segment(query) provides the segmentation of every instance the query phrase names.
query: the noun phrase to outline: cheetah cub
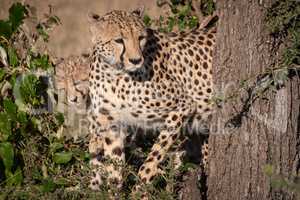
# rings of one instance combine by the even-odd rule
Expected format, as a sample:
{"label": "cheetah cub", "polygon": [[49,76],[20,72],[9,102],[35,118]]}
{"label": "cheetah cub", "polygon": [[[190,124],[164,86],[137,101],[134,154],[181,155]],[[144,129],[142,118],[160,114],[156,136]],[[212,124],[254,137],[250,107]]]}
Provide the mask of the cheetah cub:
{"label": "cheetah cub", "polygon": [[93,174],[90,187],[98,190],[104,178],[109,184],[114,184],[121,188],[122,182],[122,165],[125,161],[124,149],[125,127],[129,125],[136,125],[145,129],[152,128],[159,129],[160,134],[150,153],[144,163],[139,169],[138,175],[142,182],[149,183],[160,172],[159,165],[164,159],[170,148],[178,137],[180,129],[190,124],[196,130],[211,112],[212,106],[209,100],[212,95],[212,56],[215,40],[215,29],[203,30],[196,29],[188,32],[166,34],[144,27],[142,17],[135,13],[120,11],[113,11],[103,16],[90,15],[90,27],[92,35],[93,49],[91,60],[89,79],[89,93],[91,100],[91,106],[89,116],[91,121],[90,126],[91,139],[89,149],[92,156]]}

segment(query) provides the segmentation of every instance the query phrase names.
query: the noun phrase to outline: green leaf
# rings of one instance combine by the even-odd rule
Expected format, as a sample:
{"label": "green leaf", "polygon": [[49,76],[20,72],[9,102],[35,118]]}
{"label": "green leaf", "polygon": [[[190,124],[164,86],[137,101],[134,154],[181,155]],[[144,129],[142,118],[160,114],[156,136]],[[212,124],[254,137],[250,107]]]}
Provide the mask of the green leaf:
{"label": "green leaf", "polygon": [[215,4],[213,0],[205,0],[201,1],[201,10],[204,16],[210,15],[213,14],[214,10],[216,9]]}
{"label": "green leaf", "polygon": [[48,69],[52,67],[52,65],[49,60],[49,56],[47,55],[38,55],[37,57],[33,58],[32,59],[30,63],[30,68],[32,69],[36,69],[40,68],[45,70]]}
{"label": "green leaf", "polygon": [[62,113],[58,113],[55,115],[55,119],[57,120],[57,123],[59,126],[63,124],[64,122],[64,115]]}
{"label": "green leaf", "polygon": [[160,16],[159,19],[159,27],[162,28],[162,25],[164,21],[164,17],[162,16]]}
{"label": "green leaf", "polygon": [[53,181],[54,180],[49,179],[46,179],[40,187],[40,189],[41,191],[46,193],[47,192],[51,192],[55,190],[57,186]]}
{"label": "green leaf", "polygon": [[35,129],[41,130],[41,120],[35,117],[31,117],[31,122]]}
{"label": "green leaf", "polygon": [[173,17],[169,17],[168,20],[168,26],[167,31],[170,32],[172,31],[174,26],[175,26],[175,18]]}
{"label": "green leaf", "polygon": [[6,172],[11,172],[11,169],[13,165],[14,157],[14,152],[12,144],[8,142],[3,142],[1,143],[0,144],[0,156],[3,161],[6,173],[7,175],[8,173]]}
{"label": "green leaf", "polygon": [[2,36],[9,40],[12,34],[12,31],[10,23],[7,21],[0,20],[0,36]]}
{"label": "green leaf", "polygon": [[8,185],[20,185],[22,183],[23,179],[22,171],[20,167],[18,167],[16,171],[14,172],[16,173],[9,173],[11,174],[7,177],[7,181]]}
{"label": "green leaf", "polygon": [[27,124],[28,120],[27,115],[26,113],[22,111],[18,111],[17,116],[17,121],[22,124]]}
{"label": "green leaf", "polygon": [[196,16],[192,16],[191,19],[189,19],[188,25],[190,29],[191,29],[197,26],[198,22],[198,18]]}
{"label": "green leaf", "polygon": [[21,24],[22,24],[24,19],[25,19],[26,9],[22,4],[18,2],[19,3],[14,3],[9,10],[9,19],[11,23],[13,33]]}
{"label": "green leaf", "polygon": [[9,81],[9,82],[13,87],[15,85],[17,77],[17,73],[13,73],[10,78]]}
{"label": "green leaf", "polygon": [[152,22],[151,18],[150,17],[150,16],[145,14],[143,20],[144,23],[147,27],[151,26]]}
{"label": "green leaf", "polygon": [[15,49],[11,47],[8,48],[8,52],[9,62],[10,66],[15,67],[18,65],[18,57]]}
{"label": "green leaf", "polygon": [[32,176],[33,180],[37,180],[40,181],[44,178],[43,177],[38,167],[39,166],[34,166],[34,168],[32,170]]}
{"label": "green leaf", "polygon": [[39,78],[32,74],[25,76],[22,80],[20,86],[20,93],[23,101],[25,101],[22,103],[29,104],[36,106],[41,105],[43,99],[41,95],[38,95],[46,88],[43,88],[43,85],[39,79]]}
{"label": "green leaf", "polygon": [[186,25],[186,23],[184,19],[183,20],[179,20],[178,25],[180,31],[183,31],[185,29]]}
{"label": "green leaf", "polygon": [[54,153],[58,150],[63,148],[65,146],[63,144],[56,142],[55,142],[51,144],[50,147],[50,152]]}
{"label": "green leaf", "polygon": [[17,107],[12,100],[8,99],[4,99],[3,102],[4,109],[7,114],[9,115],[10,119],[15,120],[16,118],[17,111]]}
{"label": "green leaf", "polygon": [[0,141],[4,141],[8,140],[8,139],[11,134],[11,123],[7,114],[3,112],[1,113],[0,114]]}
{"label": "green leaf", "polygon": [[71,152],[61,152],[59,153],[55,153],[53,157],[54,162],[58,164],[63,164],[67,163],[72,159],[73,153]]}
{"label": "green leaf", "polygon": [[74,157],[77,159],[85,161],[86,160],[90,160],[90,154],[85,151],[81,150],[83,149],[74,148],[73,150],[72,148],[73,156]]}
{"label": "green leaf", "polygon": [[58,185],[67,185],[69,183],[69,179],[65,178],[59,178],[54,182]]}

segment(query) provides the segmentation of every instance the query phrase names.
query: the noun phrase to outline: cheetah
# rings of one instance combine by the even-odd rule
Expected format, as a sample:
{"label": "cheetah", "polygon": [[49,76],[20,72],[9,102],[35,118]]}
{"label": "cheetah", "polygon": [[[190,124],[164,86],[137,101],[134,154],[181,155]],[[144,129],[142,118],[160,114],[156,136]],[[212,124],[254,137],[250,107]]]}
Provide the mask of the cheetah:
{"label": "cheetah", "polygon": [[89,84],[88,80],[89,74],[89,62],[88,55],[83,54],[79,56],[71,56],[67,58],[63,59],[57,59],[55,63],[55,71],[54,82],[56,98],[55,99],[54,107],[55,111],[59,112],[64,114],[64,124],[58,132],[56,136],[61,137],[72,138],[76,141],[88,137],[88,126],[89,122],[87,118],[87,110],[89,102],[88,88]]}
{"label": "cheetah", "polygon": [[88,57],[86,54],[81,56],[71,56],[67,59],[61,60],[56,64],[55,71],[56,69],[55,76],[55,84],[56,82],[55,88],[58,90],[65,90],[67,99],[67,103],[70,105],[81,106],[86,106],[88,100],[89,72],[88,68],[89,64]]}
{"label": "cheetah", "polygon": [[93,167],[93,174],[91,180],[91,188],[97,190],[105,178],[109,184],[114,184],[118,188],[122,186],[122,165],[125,161],[124,145],[125,127],[129,125],[133,125],[148,129],[158,129],[160,133],[145,161],[140,167],[138,173],[141,183],[149,184],[157,174],[161,173],[159,167],[168,152],[177,139],[182,128],[190,126],[196,131],[211,114],[213,106],[210,100],[213,93],[212,70],[212,56],[215,42],[216,32],[215,28],[207,29],[195,29],[188,32],[174,33],[162,33],[144,26],[141,15],[135,12],[113,11],[101,16],[94,14],[89,14],[90,29],[92,34],[93,52],[92,50],[89,78],[89,92],[91,104],[89,113],[91,138],[89,148],[91,155],[91,163]]}

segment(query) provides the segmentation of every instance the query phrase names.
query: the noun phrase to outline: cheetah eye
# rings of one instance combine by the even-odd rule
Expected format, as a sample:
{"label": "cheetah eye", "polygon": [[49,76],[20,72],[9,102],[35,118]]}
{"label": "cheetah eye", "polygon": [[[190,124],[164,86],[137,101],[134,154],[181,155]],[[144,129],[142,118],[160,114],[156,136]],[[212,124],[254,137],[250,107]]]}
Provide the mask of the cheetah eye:
{"label": "cheetah eye", "polygon": [[121,38],[117,38],[119,39],[115,39],[116,44],[117,43],[121,43],[120,44],[124,43],[123,39]]}

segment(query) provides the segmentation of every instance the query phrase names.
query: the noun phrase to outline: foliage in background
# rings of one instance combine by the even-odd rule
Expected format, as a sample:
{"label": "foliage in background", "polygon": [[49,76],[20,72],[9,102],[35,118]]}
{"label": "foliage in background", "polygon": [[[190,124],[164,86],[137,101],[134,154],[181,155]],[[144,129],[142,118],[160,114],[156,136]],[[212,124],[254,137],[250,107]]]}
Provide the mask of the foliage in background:
{"label": "foliage in background", "polygon": [[299,176],[291,177],[293,178],[288,179],[280,175],[276,174],[274,167],[275,166],[270,165],[266,165],[263,169],[265,174],[268,176],[270,183],[271,186],[276,189],[287,189],[293,192],[300,197],[300,187]]}
{"label": "foliage in background", "polygon": [[201,12],[202,12],[204,16],[211,15],[212,15],[215,10],[216,10],[216,6],[214,0],[201,0]]}
{"label": "foliage in background", "polygon": [[[266,17],[267,26],[276,43],[275,45],[275,51],[280,50],[280,55],[275,66],[271,67],[269,74],[273,77],[272,81],[269,83],[276,87],[283,85],[290,77],[297,76],[299,77],[300,65],[300,2],[293,0],[278,0],[268,9]],[[267,165],[265,168],[265,173],[270,179],[271,186],[277,189],[287,189],[294,192],[300,198],[300,184],[299,180],[300,174],[297,174],[289,180],[281,175],[275,172],[275,166]]]}
{"label": "foliage in background", "polygon": [[300,62],[300,2],[293,0],[278,0],[268,9],[266,17],[267,26],[269,29],[273,37],[277,39],[277,46],[282,45],[284,46],[283,50],[279,59],[278,65],[272,68],[277,72],[274,73],[274,80],[275,84],[279,84],[287,80],[288,76],[292,71],[299,70]]}
{"label": "foliage in background", "polygon": [[299,74],[300,64],[300,2],[293,0],[277,0],[271,7],[267,9],[265,18],[266,26],[270,33],[270,35],[273,39],[272,48],[274,55],[273,65],[267,67],[265,71],[256,74],[246,80],[241,80],[240,85],[237,89],[225,97],[224,94],[216,95],[213,100],[216,104],[220,105],[228,101],[239,98],[241,90],[247,91],[249,94],[249,98],[245,102],[247,110],[256,99],[263,96],[269,90],[276,92],[279,88],[283,87],[287,80],[295,75]]}
{"label": "foliage in background", "polygon": [[284,46],[280,57],[277,65],[271,68],[271,72],[273,79],[274,85],[281,85],[287,80],[289,75],[296,72],[299,68],[300,64],[300,2],[295,1],[291,0],[285,0],[281,1],[276,1],[268,10],[266,18],[267,25],[273,37],[276,38],[276,47]]}
{"label": "foliage in background", "polygon": [[[40,195],[68,185],[80,184],[81,180],[77,179],[75,173],[84,173],[84,170],[81,171],[77,170],[88,163],[88,156],[84,151],[85,148],[79,149],[68,145],[67,141],[63,141],[56,138],[55,134],[62,125],[63,119],[60,113],[47,112],[47,95],[48,83],[42,76],[35,72],[53,73],[53,65],[48,55],[44,52],[39,52],[36,48],[36,41],[48,41],[49,37],[47,32],[55,25],[59,23],[59,19],[50,13],[46,18],[37,21],[30,33],[26,32],[26,28],[23,21],[28,18],[37,18],[32,11],[32,7],[18,3],[14,3],[9,10],[9,15],[8,19],[0,20],[0,129],[0,199],[39,199]],[[77,165],[71,165],[70,162],[77,160]],[[66,169],[62,169],[60,165],[64,165]],[[40,113],[35,113],[35,111],[43,111]],[[66,180],[64,176],[71,177]]]}
{"label": "foliage in background", "polygon": [[[272,42],[270,46],[272,55],[274,55],[269,59],[273,62],[271,66],[268,66],[266,70],[253,75],[246,80],[241,80],[240,85],[237,89],[229,92],[229,95],[222,93],[214,96],[213,100],[217,105],[221,107],[223,103],[231,102],[242,99],[243,106],[241,110],[236,111],[231,119],[227,121],[228,128],[233,127],[239,127],[242,122],[242,117],[247,117],[250,108],[256,100],[266,98],[263,95],[270,91],[275,93],[285,85],[289,79],[295,78],[295,77],[299,79],[300,71],[300,1],[294,0],[277,0],[271,7],[267,9],[265,18],[266,26],[270,34]],[[274,165],[271,163],[263,167],[263,171],[268,178],[271,190],[279,190],[284,191],[288,190],[295,194],[295,199],[300,198],[300,178],[299,169],[296,169],[298,174],[293,174],[286,178],[282,173],[278,173],[280,166]],[[247,96],[240,97],[246,92]]]}
{"label": "foliage in background", "polygon": [[[193,2],[193,0],[157,0],[157,6],[169,10],[166,16],[160,15],[158,19],[151,19],[148,15],[144,15],[144,23],[148,26],[153,26],[157,27],[162,32],[182,31],[195,28],[199,22],[199,17],[197,16],[197,12],[201,11],[204,16],[210,15],[214,12],[215,8],[215,4],[212,0],[208,0],[202,1],[199,5]],[[199,11],[195,7],[199,6]]]}
{"label": "foliage in background", "polygon": [[16,32],[19,27],[23,22],[27,13],[27,9],[20,3],[15,3],[17,4],[13,4],[9,10],[9,18],[6,20],[0,20],[0,36],[2,36],[6,38],[6,39],[10,39],[13,33]]}

